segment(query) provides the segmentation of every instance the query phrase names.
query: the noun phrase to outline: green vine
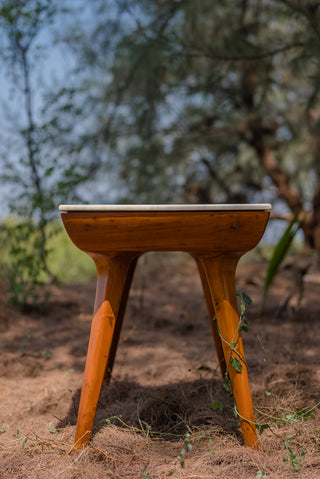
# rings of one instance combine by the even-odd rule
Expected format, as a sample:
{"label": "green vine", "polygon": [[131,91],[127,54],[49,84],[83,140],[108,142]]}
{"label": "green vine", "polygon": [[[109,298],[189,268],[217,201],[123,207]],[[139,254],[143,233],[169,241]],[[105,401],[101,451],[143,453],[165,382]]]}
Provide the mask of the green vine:
{"label": "green vine", "polygon": [[[228,345],[230,349],[230,354],[228,359],[224,381],[223,385],[227,392],[232,393],[232,388],[229,376],[229,366],[231,365],[237,373],[241,373],[242,369],[242,363],[247,365],[245,358],[236,350],[237,342],[237,338],[240,332],[248,332],[249,327],[249,323],[247,318],[245,314],[246,308],[246,304],[248,305],[252,304],[252,300],[246,293],[237,291],[236,295],[240,298],[240,303],[239,322],[233,338],[232,342],[230,343],[223,337],[219,329],[216,316],[214,316],[213,321],[215,322],[218,334],[222,342]],[[233,352],[236,356],[232,355]]]}
{"label": "green vine", "polygon": [[[245,293],[237,291],[237,295],[240,299],[239,310],[239,322],[233,339],[231,345],[221,334],[217,322],[216,317],[212,318],[216,325],[218,334],[222,341],[230,347],[230,354],[227,363],[227,367],[223,385],[227,392],[232,394],[232,387],[228,372],[230,365],[239,374],[242,370],[242,363],[246,365],[246,361],[235,348],[237,347],[236,339],[240,332],[248,332],[249,324],[245,314],[246,306],[252,304],[251,298]],[[259,414],[268,420],[261,422],[252,421],[242,416],[237,409],[235,404],[233,410],[235,417],[238,417],[249,423],[254,424],[260,434],[267,429],[271,430],[275,427],[280,427],[288,424],[301,423],[305,420],[311,418],[313,410],[320,406],[320,402],[310,406],[306,407],[298,411],[294,411],[278,407],[277,410],[284,413],[284,417],[279,417],[260,410],[256,408],[255,409]],[[301,463],[305,456],[304,452],[300,447],[296,453],[288,443],[295,436],[291,435],[287,435],[283,440],[282,446],[287,452],[283,459],[284,462],[290,462],[292,466],[295,470],[299,470]],[[223,403],[216,403],[214,409],[223,410]],[[270,391],[264,391],[267,396],[271,395]],[[257,477],[264,477],[263,475]],[[257,472],[263,474],[260,471]]]}

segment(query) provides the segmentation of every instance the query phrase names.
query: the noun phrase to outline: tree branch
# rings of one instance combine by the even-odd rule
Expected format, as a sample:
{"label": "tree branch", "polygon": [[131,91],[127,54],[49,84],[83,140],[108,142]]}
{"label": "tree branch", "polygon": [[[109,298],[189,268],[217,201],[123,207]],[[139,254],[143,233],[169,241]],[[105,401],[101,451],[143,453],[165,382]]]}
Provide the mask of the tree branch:
{"label": "tree branch", "polygon": [[284,4],[293,10],[303,15],[307,20],[310,26],[315,34],[320,41],[320,35],[319,20],[316,16],[317,11],[319,12],[320,7],[320,3],[317,1],[310,3],[306,5],[301,5],[301,3],[293,2],[289,0],[279,0]]}
{"label": "tree branch", "polygon": [[298,192],[291,184],[290,177],[281,169],[280,165],[272,151],[262,131],[261,126],[254,124],[250,124],[251,138],[248,143],[254,148],[261,163],[266,172],[277,188],[279,197],[285,200],[288,206],[293,213],[303,211],[303,205],[302,200]]}
{"label": "tree branch", "polygon": [[[293,49],[305,47],[305,42],[297,42],[295,43],[276,48],[272,50],[266,51],[260,53],[245,55],[232,55],[218,54],[207,52],[203,52],[198,46],[199,53],[194,53],[182,52],[181,54],[191,58],[206,58],[223,61],[254,61],[277,55],[288,51]],[[191,47],[195,49],[197,47]]]}

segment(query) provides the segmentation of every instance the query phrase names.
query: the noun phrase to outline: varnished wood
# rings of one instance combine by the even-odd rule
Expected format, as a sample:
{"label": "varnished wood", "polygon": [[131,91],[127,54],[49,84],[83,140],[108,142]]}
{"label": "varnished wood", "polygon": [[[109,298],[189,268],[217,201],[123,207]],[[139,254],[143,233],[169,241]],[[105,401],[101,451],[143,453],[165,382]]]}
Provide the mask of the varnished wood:
{"label": "varnished wood", "polygon": [[142,212],[104,212],[81,213],[75,212],[62,214],[62,220],[69,235],[73,242],[83,251],[108,254],[134,251],[142,253],[149,251],[182,251],[197,255],[209,252],[218,253],[236,251],[245,252],[253,248],[260,239],[263,233],[269,216],[269,212],[261,211],[213,212],[158,212],[154,214]]}
{"label": "varnished wood", "polygon": [[[240,423],[245,444],[255,449],[258,449],[258,444],[248,376],[241,334],[239,330],[239,318],[236,298],[235,281],[235,274],[236,266],[240,256],[236,255],[234,256],[223,256],[208,258],[201,258],[200,261],[206,274],[213,303],[226,364],[239,416]],[[242,367],[241,373],[237,372],[230,363],[233,358],[237,358],[240,362]],[[234,350],[231,350],[231,345],[235,345]]]}
{"label": "varnished wood", "polygon": [[[102,383],[104,376],[110,377],[115,356],[126,303],[137,258],[148,251],[182,251],[190,253],[196,260],[200,274],[218,357],[223,375],[228,370],[240,419],[244,443],[254,449],[258,448],[248,376],[241,336],[237,328],[239,320],[235,289],[235,271],[237,262],[241,255],[254,247],[260,241],[269,217],[269,211],[255,208],[251,212],[247,207],[242,211],[238,207],[236,211],[86,211],[72,211],[61,214],[65,228],[74,244],[87,253],[94,259],[97,269],[97,286],[94,315],[92,324],[78,416],[75,443],[76,448],[85,446],[90,438]],[[243,368],[239,374],[231,365],[230,360],[235,354],[240,360]],[[217,319],[218,329],[212,321],[214,314]],[[229,346],[236,342],[235,351],[231,351]]]}
{"label": "varnished wood", "polygon": [[86,444],[90,438],[102,383],[106,373],[110,376],[117,346],[123,317],[136,260],[136,256],[126,255],[119,257],[104,257],[100,255],[92,255],[96,264],[98,277],[96,297],[86,362],[78,415],[75,439],[75,446],[79,448]]}
{"label": "varnished wood", "polygon": [[214,341],[217,355],[218,357],[220,369],[223,379],[225,376],[227,369],[222,343],[220,336],[219,336],[216,323],[213,320],[215,316],[215,311],[211,294],[210,287],[205,270],[200,259],[196,259],[197,264],[201,280],[203,290],[207,306],[208,313],[211,327]]}
{"label": "varnished wood", "polygon": [[[130,288],[137,262],[138,258],[135,253],[125,256],[120,255],[116,260],[121,262],[124,261],[125,265],[129,262],[130,263],[119,306],[115,327],[113,334],[111,345],[105,372],[105,381],[109,382],[111,377],[115,357],[118,344],[128,297]],[[105,299],[106,295],[109,273],[110,262],[114,261],[116,259],[105,255],[90,254],[95,263],[97,272],[97,278],[96,295],[94,307],[94,315]]]}

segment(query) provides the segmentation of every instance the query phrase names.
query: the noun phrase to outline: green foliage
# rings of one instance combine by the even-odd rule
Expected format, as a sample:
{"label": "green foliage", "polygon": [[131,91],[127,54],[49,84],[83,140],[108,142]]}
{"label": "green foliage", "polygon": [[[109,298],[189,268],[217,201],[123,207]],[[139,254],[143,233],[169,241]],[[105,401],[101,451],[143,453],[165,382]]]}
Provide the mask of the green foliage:
{"label": "green foliage", "polygon": [[[258,413],[264,417],[265,421],[260,423],[253,423],[261,433],[267,429],[273,430],[274,428],[278,429],[287,425],[296,425],[301,424],[312,417],[312,412],[320,406],[320,402],[297,411],[285,409],[276,406],[272,408],[266,407],[268,412],[257,410]],[[146,437],[159,436],[183,439],[183,445],[177,458],[181,469],[186,469],[186,456],[191,452],[198,441],[210,438],[211,430],[194,432],[187,426],[190,431],[183,435],[156,431],[149,426],[149,433]],[[282,441],[282,447],[286,450],[286,454],[283,458],[283,462],[289,462],[295,470],[299,470],[301,465],[301,461],[305,458],[305,454],[301,447],[297,447],[296,452],[291,444],[296,436],[290,435],[285,435]],[[141,424],[139,419],[140,428],[128,425],[120,416],[113,416],[104,420],[103,423],[110,427],[114,426],[118,423],[134,433],[140,433],[146,436],[145,428]],[[267,475],[267,465],[264,461],[262,469],[257,471],[256,478],[264,479]],[[142,477],[152,477],[148,472],[147,466],[141,471]],[[235,405],[233,409],[235,417],[241,417]],[[214,450],[212,450],[212,440],[209,439],[210,452],[208,454],[214,454]],[[167,473],[167,477],[173,476],[176,471],[171,470]],[[215,409],[223,410],[223,403],[215,403],[220,405]],[[266,390],[267,397],[273,394]],[[209,396],[207,403],[212,402]],[[276,437],[280,437],[277,432]],[[269,411],[272,410],[272,415]],[[216,435],[216,428],[214,432]],[[244,420],[248,421],[245,417]]]}
{"label": "green foliage", "polygon": [[48,296],[48,291],[42,288],[39,294],[39,286],[44,286],[46,276],[43,271],[43,267],[39,253],[41,249],[41,238],[39,238],[39,232],[33,222],[15,223],[11,222],[5,225],[5,231],[3,244],[4,249],[7,253],[7,263],[2,262],[2,269],[7,272],[7,277],[9,281],[10,295],[10,302],[24,306],[29,299],[34,306],[38,304],[40,299],[39,295],[45,300]]}
{"label": "green foliage", "polygon": [[[36,262],[37,256],[37,242],[32,240],[32,234],[28,235],[32,226],[35,239],[39,233],[32,223],[18,224],[14,219],[10,218],[5,223],[0,234],[1,275],[10,281],[10,299],[13,303],[22,305],[29,301],[35,307],[41,307],[49,295],[48,275],[43,270],[42,265]],[[96,271],[93,261],[85,254],[76,248],[69,239],[60,223],[52,223],[46,226],[47,245],[48,249],[47,260],[48,268],[58,283],[84,283],[96,277]],[[29,232],[20,238],[25,228]],[[17,273],[17,277],[10,278]],[[10,261],[16,262],[13,266]],[[68,263],[68,268],[64,267]]]}
{"label": "green foliage", "polygon": [[[66,131],[62,116],[58,119],[52,111],[52,103],[39,87],[42,82],[41,73],[41,59],[47,53],[39,47],[39,38],[45,28],[50,35],[49,26],[53,23],[57,9],[55,0],[29,0],[25,2],[7,0],[1,3],[0,14],[0,32],[5,46],[1,52],[12,88],[13,102],[7,105],[8,111],[14,112],[16,100],[20,101],[19,120],[11,124],[9,114],[5,126],[12,131],[10,140],[3,130],[0,134],[1,145],[0,154],[1,168],[0,179],[11,187],[9,204],[10,212],[14,218],[13,225],[5,224],[2,235],[7,257],[4,261],[9,282],[11,301],[23,307],[28,304],[35,305],[47,299],[49,292],[48,283],[52,283],[56,279],[48,265],[49,246],[48,225],[56,217],[58,203],[77,198],[74,193],[77,186],[87,180],[88,176],[86,166],[80,162],[75,151],[70,148],[69,155],[66,154],[66,144],[62,142]],[[41,97],[42,109],[35,107],[36,97],[38,104]],[[66,105],[66,99],[62,97],[58,103]],[[40,78],[38,85],[35,80],[36,76]],[[52,227],[49,235],[55,235]]]}
{"label": "green foliage", "polygon": [[240,373],[242,370],[242,365],[238,358],[237,357],[233,357],[231,361],[231,365],[235,370],[236,372]]}
{"label": "green foliage", "polygon": [[[237,345],[236,340],[238,334],[241,330],[248,331],[248,322],[245,316],[245,304],[252,304],[251,298],[245,292],[236,292],[240,300],[240,306],[239,323],[233,340],[230,345],[222,336],[217,325],[218,334],[223,342],[228,344],[230,348],[230,355],[227,364],[226,376],[224,382],[224,386],[228,393],[232,393],[232,387],[228,372],[230,365],[239,374],[242,370],[242,363],[244,360],[235,349]],[[311,407],[307,407],[298,411],[285,410],[284,412],[281,408],[276,408],[278,413],[282,413],[282,417],[268,414],[262,411],[257,411],[267,420],[259,423],[253,423],[261,435],[267,429],[272,429],[273,426],[280,427],[289,424],[299,424],[312,417],[312,413],[315,408],[319,407],[319,402]],[[301,462],[305,457],[305,453],[299,448],[297,454],[287,442],[295,437],[290,434],[283,439],[283,448],[289,453],[283,459],[284,462],[289,461],[295,470],[300,470]],[[213,400],[212,405],[213,410],[223,410],[223,403]],[[233,408],[235,418],[239,417],[248,422],[248,419],[241,416],[235,404]],[[260,469],[255,477],[260,478],[267,477]],[[266,397],[272,394],[268,391],[265,391]],[[178,457],[183,461],[184,453]],[[214,318],[215,323],[217,324],[216,318]],[[211,398],[207,398],[208,403]],[[245,329],[242,328],[245,323]],[[180,467],[184,467],[184,463]]]}
{"label": "green foliage", "polygon": [[53,423],[54,422],[50,422],[48,428],[48,432],[51,434],[55,435],[57,434],[57,430],[54,428]]}
{"label": "green foliage", "polygon": [[[259,470],[260,471],[257,471],[256,475],[256,479],[267,479],[268,476],[263,471]],[[267,463],[266,464],[266,460],[263,464],[264,469],[265,468]]]}
{"label": "green foliage", "polygon": [[180,462],[180,465],[183,470],[185,467],[185,456],[187,453],[187,452],[192,450],[192,445],[190,439],[190,433],[186,433],[185,437],[184,438],[184,447],[181,449],[180,453],[177,458]]}
{"label": "green foliage", "polygon": [[281,264],[285,258],[288,252],[294,238],[301,226],[301,222],[298,218],[298,212],[292,219],[289,223],[287,227],[274,249],[273,253],[269,262],[265,279],[264,284],[262,304],[262,312],[264,312],[265,308],[268,291],[271,284],[276,275]]}
{"label": "green foliage", "polygon": [[[151,434],[152,435],[159,435],[171,437],[179,438],[183,437],[183,442],[184,444],[177,458],[179,461],[180,466],[183,470],[185,467],[185,457],[187,453],[191,451],[193,447],[191,443],[191,438],[192,432],[189,432],[182,436],[182,435],[171,433],[162,433],[155,431],[149,426],[148,427],[147,435],[145,428],[142,424],[138,413],[138,421],[141,428],[132,427],[124,422],[121,417],[115,416],[108,418],[102,421],[108,426],[113,425],[116,421],[127,428],[134,432],[138,432],[143,433],[143,435],[149,438]],[[141,471],[142,477],[146,478],[153,477],[147,473],[147,466]],[[173,475],[174,471],[168,471],[168,477]],[[201,434],[199,439],[206,435]]]}
{"label": "green foliage", "polygon": [[[221,412],[223,411],[224,407],[222,402],[214,400],[213,402],[212,400],[212,404],[211,406],[214,411],[219,410]],[[210,401],[210,397],[208,397],[207,400],[208,403]]]}
{"label": "green foliage", "polygon": [[148,475],[147,468],[146,466],[141,472],[141,478],[144,479],[152,479],[152,477],[149,473]]}
{"label": "green foliage", "polygon": [[49,250],[48,257],[48,265],[50,269],[59,282],[70,283],[85,283],[92,279],[96,279],[96,271],[94,263],[88,255],[77,249],[66,234],[64,229],[60,223],[58,224],[55,223],[48,226],[49,233],[54,229],[54,234],[49,234],[48,245]]}
{"label": "green foliage", "polygon": [[213,319],[217,327],[217,331],[223,343],[225,343],[229,346],[230,350],[230,355],[227,364],[227,368],[225,377],[223,385],[226,391],[231,394],[232,392],[232,387],[229,376],[229,366],[231,366],[237,373],[241,373],[242,369],[242,363],[245,364],[245,359],[238,353],[237,348],[237,339],[240,332],[247,332],[249,327],[248,321],[245,315],[246,308],[245,304],[249,305],[252,304],[252,300],[246,293],[238,291],[236,294],[239,298],[239,306],[240,310],[238,327],[237,328],[233,340],[231,344],[221,335],[218,325],[216,316]]}
{"label": "green foliage", "polygon": [[298,459],[297,455],[298,454],[293,451],[292,447],[287,442],[295,437],[292,435],[288,435],[284,438],[283,443],[283,447],[288,453],[285,457],[284,455],[283,461],[285,462],[289,461],[295,470],[299,470],[301,465],[301,460],[305,459],[305,454],[303,450],[302,449],[298,449],[299,459]]}
{"label": "green foliage", "polygon": [[8,424],[4,423],[2,426],[2,428],[0,430],[0,435],[6,432],[8,428]]}

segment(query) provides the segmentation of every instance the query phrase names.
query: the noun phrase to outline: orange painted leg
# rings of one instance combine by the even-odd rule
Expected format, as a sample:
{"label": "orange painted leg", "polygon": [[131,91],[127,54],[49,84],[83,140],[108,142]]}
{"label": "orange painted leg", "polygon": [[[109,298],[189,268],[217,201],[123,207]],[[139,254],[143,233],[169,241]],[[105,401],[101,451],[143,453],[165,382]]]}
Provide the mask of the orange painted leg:
{"label": "orange painted leg", "polygon": [[90,439],[97,406],[106,369],[108,366],[110,375],[116,351],[123,316],[136,261],[136,257],[124,255],[113,258],[108,258],[102,255],[92,255],[97,267],[97,287],[94,314],[92,323],[81,395],[78,416],[75,438],[75,448],[84,447]]}
{"label": "orange painted leg", "polygon": [[121,331],[123,319],[125,312],[128,297],[132,281],[138,258],[135,258],[131,263],[128,270],[126,280],[123,291],[116,322],[111,345],[106,368],[105,372],[105,376],[104,381],[109,382],[111,378],[115,357]]}
{"label": "orange painted leg", "polygon": [[223,350],[221,339],[219,335],[217,330],[217,326],[213,319],[215,315],[215,312],[211,296],[210,289],[207,279],[206,274],[204,270],[200,260],[196,259],[197,264],[202,284],[202,286],[207,306],[213,337],[218,358],[221,372],[223,378],[225,377],[226,369],[226,363]]}
{"label": "orange painted leg", "polygon": [[[235,400],[245,445],[258,450],[258,443],[256,430],[247,370],[244,353],[241,335],[238,330],[239,318],[236,298],[235,283],[235,271],[239,257],[221,257],[203,258],[200,260],[207,277],[218,325],[219,330],[222,340],[222,345]],[[241,372],[237,372],[231,364],[230,359],[230,353],[232,358],[236,358],[240,361],[242,368]],[[230,351],[233,343],[235,351]]]}

